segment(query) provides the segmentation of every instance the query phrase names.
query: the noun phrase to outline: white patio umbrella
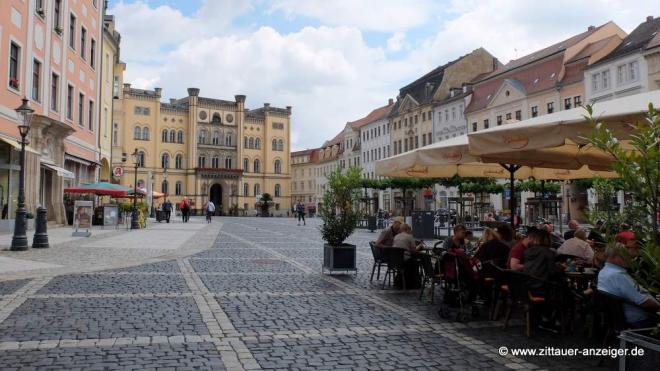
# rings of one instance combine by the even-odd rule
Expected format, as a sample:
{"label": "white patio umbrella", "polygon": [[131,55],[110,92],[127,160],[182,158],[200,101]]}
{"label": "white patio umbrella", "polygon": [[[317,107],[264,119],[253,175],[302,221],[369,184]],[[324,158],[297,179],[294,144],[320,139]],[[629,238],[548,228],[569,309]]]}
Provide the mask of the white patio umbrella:
{"label": "white patio umbrella", "polygon": [[[535,166],[571,169],[578,169],[585,165],[594,170],[609,170],[613,159],[607,154],[589,145],[585,139],[593,130],[595,126],[584,116],[588,113],[584,108],[580,107],[555,113],[468,134],[470,152],[486,163],[495,163],[504,162]],[[654,91],[593,104],[593,116],[598,122],[602,122],[620,139],[623,146],[629,145],[627,140],[634,131],[634,123],[643,119],[649,103],[653,103],[656,107],[660,106],[660,91]]]}

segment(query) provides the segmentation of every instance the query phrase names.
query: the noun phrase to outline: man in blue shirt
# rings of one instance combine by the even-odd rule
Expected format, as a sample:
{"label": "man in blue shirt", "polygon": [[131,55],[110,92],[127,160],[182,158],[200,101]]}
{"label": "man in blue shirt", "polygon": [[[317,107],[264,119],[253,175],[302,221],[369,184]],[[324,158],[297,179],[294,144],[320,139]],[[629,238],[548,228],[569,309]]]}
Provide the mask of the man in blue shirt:
{"label": "man in blue shirt", "polygon": [[599,273],[597,289],[620,298],[626,301],[623,307],[626,322],[633,328],[641,328],[654,326],[657,322],[658,318],[656,312],[660,311],[660,303],[650,295],[640,289],[625,269],[627,265],[622,253],[623,246],[617,247],[608,247],[606,251],[606,256],[607,260],[603,268]]}

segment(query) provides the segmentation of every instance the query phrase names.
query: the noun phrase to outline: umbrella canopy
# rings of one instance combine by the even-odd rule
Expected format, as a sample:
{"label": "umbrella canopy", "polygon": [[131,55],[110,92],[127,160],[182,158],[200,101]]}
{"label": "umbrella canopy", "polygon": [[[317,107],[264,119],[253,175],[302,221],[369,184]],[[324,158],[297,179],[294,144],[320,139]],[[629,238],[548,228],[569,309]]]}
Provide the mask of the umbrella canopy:
{"label": "umbrella canopy", "polygon": [[[585,165],[594,170],[609,170],[613,160],[611,156],[587,144],[585,139],[594,129],[593,124],[584,116],[588,113],[581,107],[534,118],[473,133],[468,134],[471,153],[479,157],[483,162],[490,163],[506,162],[532,166],[571,169],[578,169]],[[629,145],[628,141],[635,128],[631,124],[643,119],[649,103],[660,106],[660,91],[653,91],[593,104],[593,117],[606,125],[620,140],[625,149]]]}
{"label": "umbrella canopy", "polygon": [[116,184],[105,182],[100,182],[96,183],[80,185],[79,187],[73,187],[64,189],[64,193],[80,193],[100,195],[106,195],[114,197],[122,197],[128,195],[132,190],[131,188],[123,186]]}
{"label": "umbrella canopy", "polygon": [[[154,190],[152,190],[152,198],[155,199],[165,197],[165,193],[158,192]],[[143,188],[140,188],[139,191],[143,196],[147,195],[148,193],[147,189]]]}
{"label": "umbrella canopy", "polygon": [[[463,177],[482,177],[504,179],[511,179],[510,169],[497,163],[484,163],[481,158],[471,153],[467,134],[433,144],[376,162],[376,174],[381,176],[396,177],[410,177],[443,178],[457,175]],[[531,177],[541,180],[564,180],[589,178],[597,176],[606,177],[613,177],[612,172],[593,171],[583,166],[576,169],[568,169],[527,166],[516,167],[513,178],[518,179],[527,179]],[[501,163],[520,165],[514,161],[508,162]]]}

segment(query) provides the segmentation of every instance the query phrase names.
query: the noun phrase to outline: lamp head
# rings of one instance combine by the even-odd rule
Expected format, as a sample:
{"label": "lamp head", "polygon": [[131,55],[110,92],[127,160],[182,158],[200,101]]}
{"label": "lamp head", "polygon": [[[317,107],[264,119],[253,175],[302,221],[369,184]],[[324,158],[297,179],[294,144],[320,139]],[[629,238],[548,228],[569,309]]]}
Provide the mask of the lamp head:
{"label": "lamp head", "polygon": [[15,110],[18,116],[19,122],[18,128],[21,136],[26,137],[29,131],[30,127],[29,127],[32,116],[34,110],[30,108],[28,100],[25,96],[22,100],[22,104],[17,108]]}
{"label": "lamp head", "polygon": [[131,155],[133,163],[136,167],[138,166],[139,162],[139,153],[137,149],[137,147]]}

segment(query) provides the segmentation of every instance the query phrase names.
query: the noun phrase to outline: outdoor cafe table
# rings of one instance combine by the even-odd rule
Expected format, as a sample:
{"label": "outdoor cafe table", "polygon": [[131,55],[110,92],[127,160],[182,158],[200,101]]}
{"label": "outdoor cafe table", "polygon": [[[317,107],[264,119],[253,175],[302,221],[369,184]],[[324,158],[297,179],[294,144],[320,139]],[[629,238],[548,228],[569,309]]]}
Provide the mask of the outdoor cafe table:
{"label": "outdoor cafe table", "polygon": [[564,272],[566,276],[567,280],[570,285],[570,288],[582,290],[589,288],[595,284],[596,276],[597,278],[597,274],[594,270],[594,272]]}

